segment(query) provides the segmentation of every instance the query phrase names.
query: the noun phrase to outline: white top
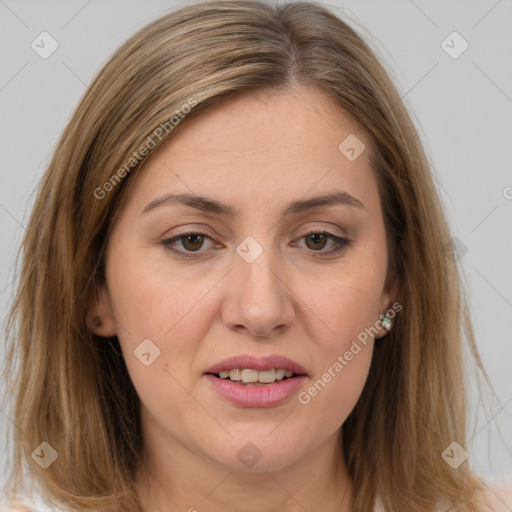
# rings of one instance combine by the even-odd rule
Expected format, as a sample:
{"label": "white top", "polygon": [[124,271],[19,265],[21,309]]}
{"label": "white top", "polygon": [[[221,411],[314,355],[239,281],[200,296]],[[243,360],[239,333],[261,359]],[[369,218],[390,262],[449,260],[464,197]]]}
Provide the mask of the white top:
{"label": "white top", "polygon": [[[512,476],[504,478],[482,479],[489,484],[489,502],[492,512],[512,512]],[[0,512],[56,512],[55,508],[49,508],[40,497],[36,497],[32,500],[25,500],[22,502],[10,503],[0,502]],[[373,512],[384,512],[384,510],[378,502]]]}

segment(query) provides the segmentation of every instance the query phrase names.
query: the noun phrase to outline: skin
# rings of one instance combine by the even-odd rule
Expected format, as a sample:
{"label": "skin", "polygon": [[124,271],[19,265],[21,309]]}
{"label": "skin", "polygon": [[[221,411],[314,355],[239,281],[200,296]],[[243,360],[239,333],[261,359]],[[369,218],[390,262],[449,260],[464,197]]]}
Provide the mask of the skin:
{"label": "skin", "polygon": [[[293,511],[332,510],[348,511],[351,486],[338,444],[340,429],[359,398],[368,374],[374,342],[373,338],[308,404],[301,404],[296,396],[277,406],[251,409],[235,405],[222,398],[205,379],[204,371],[224,358],[243,353],[255,355],[280,354],[296,361],[309,372],[301,391],[306,391],[346,352],[360,333],[375,324],[393,302],[393,295],[385,287],[387,266],[385,229],[377,185],[369,164],[370,140],[344,111],[315,88],[302,86],[271,95],[244,95],[218,105],[184,125],[149,158],[134,184],[118,217],[107,248],[106,281],[89,313],[100,317],[101,326],[93,328],[99,336],[118,336],[133,384],[141,400],[141,416],[146,466],[139,468],[135,487],[147,511],[225,511],[240,501],[247,512],[261,510],[262,496],[267,510]],[[162,206],[141,214],[146,204],[168,192],[200,194],[238,207],[242,214],[232,218],[203,212],[181,204]],[[363,203],[364,208],[339,203],[283,217],[281,213],[291,201],[319,196],[335,190],[345,191]],[[187,229],[210,236],[204,242],[177,240],[172,247],[192,255],[187,258],[173,254],[162,242]],[[160,356],[148,367],[132,354],[143,339],[150,339],[160,349]],[[365,143],[366,149],[355,161],[349,161],[337,147],[351,133]],[[326,254],[335,244],[333,239],[307,241],[310,229],[348,238],[353,244],[340,253]],[[246,263],[235,250],[248,235],[254,238],[264,251],[253,263]],[[236,455],[250,441],[262,456],[250,469]],[[387,333],[380,327],[376,339]]]}

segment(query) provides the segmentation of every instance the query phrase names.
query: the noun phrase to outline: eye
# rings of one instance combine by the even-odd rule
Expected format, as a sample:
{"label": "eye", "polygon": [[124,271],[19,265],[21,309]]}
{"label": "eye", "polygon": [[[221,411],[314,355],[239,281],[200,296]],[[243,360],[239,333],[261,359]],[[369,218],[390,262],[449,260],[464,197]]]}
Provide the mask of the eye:
{"label": "eye", "polygon": [[[319,256],[325,256],[342,252],[346,250],[353,245],[352,241],[346,238],[338,236],[328,232],[318,231],[312,231],[299,238],[299,240],[305,239],[307,249],[314,253],[319,253]],[[187,257],[192,257],[199,256],[206,251],[201,251],[206,240],[213,241],[211,237],[204,233],[190,231],[172,237],[161,242],[166,248],[178,256]],[[323,250],[330,239],[333,245],[329,250]],[[183,249],[178,249],[175,245],[179,241]]]}
{"label": "eye", "polygon": [[[331,233],[322,231],[312,231],[302,236],[299,240],[305,239],[305,243],[307,248],[314,252],[320,253],[322,255],[328,255],[343,252],[353,245],[352,241],[344,237],[340,237]],[[333,245],[329,250],[322,250],[326,247],[328,240],[331,240]]]}
{"label": "eye", "polygon": [[[162,244],[168,248],[172,252],[181,256],[188,257],[193,256],[193,254],[186,254],[191,253],[205,252],[200,250],[207,239],[212,240],[209,236],[203,233],[190,231],[192,232],[187,232],[162,241]],[[182,247],[186,250],[179,250],[172,246],[177,242],[181,242]]]}

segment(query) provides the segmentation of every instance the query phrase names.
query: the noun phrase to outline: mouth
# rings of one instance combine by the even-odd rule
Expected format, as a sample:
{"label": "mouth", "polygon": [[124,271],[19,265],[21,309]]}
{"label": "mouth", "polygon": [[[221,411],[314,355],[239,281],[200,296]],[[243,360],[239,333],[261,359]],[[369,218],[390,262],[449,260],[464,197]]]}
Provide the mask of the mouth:
{"label": "mouth", "polygon": [[240,407],[268,407],[278,405],[288,400],[299,391],[301,387],[305,385],[308,375],[305,369],[297,363],[283,356],[271,355],[261,358],[248,355],[240,355],[225,360],[208,369],[205,373],[205,377],[221,397]]}

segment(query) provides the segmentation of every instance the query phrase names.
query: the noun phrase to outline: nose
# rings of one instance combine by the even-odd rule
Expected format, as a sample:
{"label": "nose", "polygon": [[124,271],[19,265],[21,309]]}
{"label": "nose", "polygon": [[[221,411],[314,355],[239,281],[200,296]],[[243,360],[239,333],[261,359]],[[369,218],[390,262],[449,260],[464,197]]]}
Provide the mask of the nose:
{"label": "nose", "polygon": [[283,333],[292,324],[294,317],[294,294],[288,284],[285,262],[279,256],[272,253],[271,249],[266,248],[254,261],[246,260],[237,253],[233,253],[233,266],[225,286],[227,297],[223,304],[222,317],[224,324],[230,329],[241,333],[245,332],[251,336],[271,338]]}

